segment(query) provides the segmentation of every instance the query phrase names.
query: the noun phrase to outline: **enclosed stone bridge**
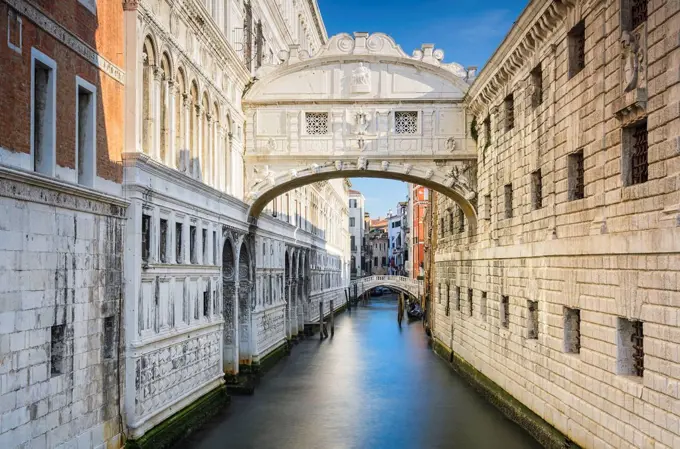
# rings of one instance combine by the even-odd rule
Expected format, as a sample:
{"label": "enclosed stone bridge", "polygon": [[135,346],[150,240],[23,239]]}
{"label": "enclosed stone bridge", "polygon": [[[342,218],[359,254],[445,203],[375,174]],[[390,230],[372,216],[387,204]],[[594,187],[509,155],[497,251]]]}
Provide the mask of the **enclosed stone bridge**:
{"label": "enclosed stone bridge", "polygon": [[377,287],[387,287],[412,296],[418,298],[424,292],[423,281],[402,276],[386,275],[374,275],[350,281],[350,290],[351,294],[355,294],[355,288],[357,297]]}
{"label": "enclosed stone bridge", "polygon": [[375,177],[400,180],[426,186],[449,196],[458,203],[472,226],[476,224],[475,200],[476,194],[476,149],[471,129],[471,117],[466,114],[463,99],[474,76],[474,68],[467,69],[455,63],[443,63],[444,53],[430,45],[424,45],[409,57],[389,36],[382,34],[355,33],[335,35],[313,56],[292,46],[291,51],[280,53],[281,64],[261,67],[256,80],[242,100],[246,117],[246,199],[251,205],[250,216],[255,219],[273,199],[294,188],[334,178]]}

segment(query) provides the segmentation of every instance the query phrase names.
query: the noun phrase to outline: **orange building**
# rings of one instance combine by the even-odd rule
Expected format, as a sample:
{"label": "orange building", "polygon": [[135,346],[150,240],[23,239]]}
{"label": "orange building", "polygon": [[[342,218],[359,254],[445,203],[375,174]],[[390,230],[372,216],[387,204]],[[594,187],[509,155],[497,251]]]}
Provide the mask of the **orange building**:
{"label": "orange building", "polygon": [[423,274],[424,248],[426,238],[424,226],[425,218],[430,205],[430,192],[428,188],[419,185],[411,184],[411,188],[410,195],[412,211],[411,241],[412,267],[411,274],[415,277],[423,276]]}

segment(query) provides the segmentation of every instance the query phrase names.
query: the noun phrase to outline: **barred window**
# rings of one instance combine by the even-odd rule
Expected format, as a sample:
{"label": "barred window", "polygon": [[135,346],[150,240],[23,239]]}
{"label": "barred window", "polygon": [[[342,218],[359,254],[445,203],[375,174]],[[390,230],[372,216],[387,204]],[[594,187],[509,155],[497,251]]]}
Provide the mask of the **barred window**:
{"label": "barred window", "polygon": [[535,171],[531,173],[532,189],[532,206],[534,210],[539,209],[543,207],[542,199],[543,195],[542,190],[542,182],[541,169]]}
{"label": "barred window", "polygon": [[648,178],[648,143],[647,120],[644,120],[633,125],[623,129],[623,159],[622,170],[624,185],[632,185],[647,182]]}
{"label": "barred window", "polygon": [[617,325],[617,374],[624,375],[630,375],[642,377],[644,372],[644,330],[642,321],[632,321],[625,318],[618,318]]}
{"label": "barred window", "polygon": [[585,22],[582,20],[571,29],[568,34],[569,60],[569,78],[573,77],[581,71],[585,66]]}
{"label": "barred window", "polygon": [[631,28],[633,30],[643,23],[647,21],[648,10],[648,0],[629,0],[631,19]]}
{"label": "barred window", "polygon": [[564,310],[564,351],[568,353],[574,353],[576,354],[580,352],[580,309],[573,309],[565,307]]}
{"label": "barred window", "polygon": [[538,306],[538,302],[529,300],[527,302],[528,317],[527,322],[527,339],[537,339],[539,330]]}
{"label": "barred window", "polygon": [[407,112],[403,111],[396,111],[395,114],[395,134],[416,134],[418,129],[417,122],[418,115],[417,112],[409,111]]}
{"label": "barred window", "polygon": [[583,150],[579,150],[567,156],[568,158],[568,200],[571,201],[584,198],[584,159]]}
{"label": "barred window", "polygon": [[324,112],[305,112],[306,126],[306,133],[309,135],[324,135],[328,133],[328,113]]}
{"label": "barred window", "polygon": [[513,218],[513,191],[512,184],[506,184],[504,187],[505,218]]}
{"label": "barred window", "polygon": [[509,296],[505,295],[501,296],[500,312],[500,316],[501,326],[505,328],[509,328]]}

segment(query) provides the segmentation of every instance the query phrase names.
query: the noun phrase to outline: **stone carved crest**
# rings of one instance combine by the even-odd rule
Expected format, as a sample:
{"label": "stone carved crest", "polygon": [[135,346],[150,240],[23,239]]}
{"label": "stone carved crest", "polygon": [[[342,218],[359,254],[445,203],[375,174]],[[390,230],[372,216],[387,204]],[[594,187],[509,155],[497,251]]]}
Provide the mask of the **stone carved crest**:
{"label": "stone carved crest", "polygon": [[370,92],[371,84],[371,73],[370,69],[364,66],[363,63],[359,63],[359,66],[352,71],[352,87],[351,89],[352,93],[366,93]]}
{"label": "stone carved crest", "polygon": [[621,38],[622,54],[623,61],[622,66],[624,85],[624,92],[630,91],[638,87],[642,87],[644,61],[645,57],[641,42],[641,38],[643,30],[639,30],[635,32],[624,31]]}

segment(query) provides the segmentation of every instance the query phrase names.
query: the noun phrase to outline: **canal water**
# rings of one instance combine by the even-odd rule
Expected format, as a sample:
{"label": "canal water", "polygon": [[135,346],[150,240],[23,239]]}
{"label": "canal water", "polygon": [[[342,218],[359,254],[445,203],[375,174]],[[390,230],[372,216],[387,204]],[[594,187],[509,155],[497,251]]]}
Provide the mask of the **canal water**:
{"label": "canal water", "polygon": [[218,449],[347,449],[427,449],[431,448],[462,449],[529,449],[541,447],[534,439],[483,399],[428,348],[422,323],[403,321],[401,329],[396,322],[396,297],[390,295],[372,299],[366,304],[337,316],[334,338],[319,342],[318,335],[300,342],[289,357],[283,359],[263,377],[253,397],[233,397],[229,409],[181,444],[181,448]]}

